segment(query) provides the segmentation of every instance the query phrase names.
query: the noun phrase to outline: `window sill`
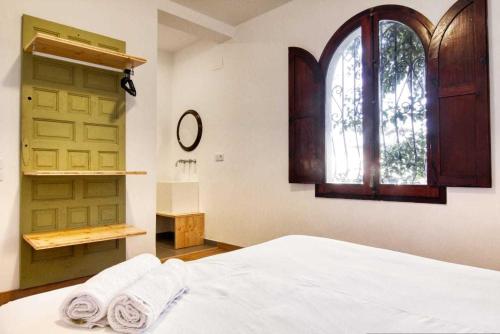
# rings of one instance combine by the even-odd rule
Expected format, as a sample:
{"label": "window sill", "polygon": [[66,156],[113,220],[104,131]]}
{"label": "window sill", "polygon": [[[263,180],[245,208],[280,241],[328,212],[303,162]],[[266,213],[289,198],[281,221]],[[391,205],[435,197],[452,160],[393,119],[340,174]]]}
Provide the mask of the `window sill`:
{"label": "window sill", "polygon": [[348,185],[344,185],[340,186],[332,184],[316,184],[315,189],[315,196],[322,198],[335,198],[352,199],[365,200],[388,201],[439,204],[447,204],[447,193],[445,187],[440,187],[408,185],[399,186],[395,185],[379,185],[377,193],[369,194],[365,191],[356,192],[356,188],[362,189],[363,187],[353,185],[352,188]]}

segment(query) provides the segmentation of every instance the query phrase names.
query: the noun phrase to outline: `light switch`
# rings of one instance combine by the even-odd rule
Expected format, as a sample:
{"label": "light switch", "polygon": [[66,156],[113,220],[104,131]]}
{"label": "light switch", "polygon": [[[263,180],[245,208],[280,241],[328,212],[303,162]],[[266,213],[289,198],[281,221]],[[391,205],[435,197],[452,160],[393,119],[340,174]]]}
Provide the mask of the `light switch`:
{"label": "light switch", "polygon": [[0,169],[1,171],[4,167],[4,162],[3,158],[0,158]]}
{"label": "light switch", "polygon": [[220,162],[224,161],[224,154],[220,153],[216,153],[218,154],[215,154],[215,160],[216,162]]}

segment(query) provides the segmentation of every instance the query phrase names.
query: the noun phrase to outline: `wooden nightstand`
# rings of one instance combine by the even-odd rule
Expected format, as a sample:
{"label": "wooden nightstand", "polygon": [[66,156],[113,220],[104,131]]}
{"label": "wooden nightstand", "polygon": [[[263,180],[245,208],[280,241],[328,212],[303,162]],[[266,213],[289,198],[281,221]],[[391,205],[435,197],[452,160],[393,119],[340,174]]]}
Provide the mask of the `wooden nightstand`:
{"label": "wooden nightstand", "polygon": [[194,246],[202,245],[204,242],[204,221],[205,213],[184,213],[176,214],[178,213],[157,212],[157,217],[163,217],[165,222],[165,231],[169,231],[174,233],[174,249],[184,248]]}

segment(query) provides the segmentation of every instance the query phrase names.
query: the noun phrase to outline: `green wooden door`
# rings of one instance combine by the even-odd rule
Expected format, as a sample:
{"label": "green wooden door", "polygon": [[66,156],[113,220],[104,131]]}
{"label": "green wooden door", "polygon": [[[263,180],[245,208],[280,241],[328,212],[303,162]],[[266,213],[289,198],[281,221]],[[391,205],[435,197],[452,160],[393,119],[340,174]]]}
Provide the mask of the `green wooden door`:
{"label": "green wooden door", "polygon": [[[21,171],[52,170],[125,170],[125,98],[123,90],[119,87],[120,73],[23,52],[22,60],[21,127]],[[91,226],[125,223],[125,176],[25,176],[21,175],[21,235],[26,233],[67,229]],[[125,240],[119,240],[37,251],[21,240],[21,288],[29,287],[93,274],[109,266],[125,259]],[[123,52],[125,48],[124,42],[28,16],[23,16],[23,46],[27,44],[37,31]]]}

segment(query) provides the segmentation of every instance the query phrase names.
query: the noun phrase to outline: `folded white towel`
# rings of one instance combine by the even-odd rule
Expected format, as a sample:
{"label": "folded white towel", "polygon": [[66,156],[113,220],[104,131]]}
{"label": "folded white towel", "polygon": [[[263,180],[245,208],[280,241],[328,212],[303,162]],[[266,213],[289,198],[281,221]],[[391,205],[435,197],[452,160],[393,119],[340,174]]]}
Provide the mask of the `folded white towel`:
{"label": "folded white towel", "polygon": [[170,259],[162,265],[152,270],[123,291],[111,301],[108,310],[108,320],[109,324],[115,331],[125,333],[140,333],[148,329],[168,307],[182,295],[187,289],[187,268],[183,261],[176,259]]}
{"label": "folded white towel", "polygon": [[68,323],[82,327],[91,328],[96,326],[103,327],[107,325],[107,321],[106,317],[108,305],[115,296],[126,287],[130,285],[152,269],[161,265],[158,258],[150,254],[142,254],[131,259],[106,269],[93,277],[81,285],[68,296],[62,304],[60,309],[63,319]]}

